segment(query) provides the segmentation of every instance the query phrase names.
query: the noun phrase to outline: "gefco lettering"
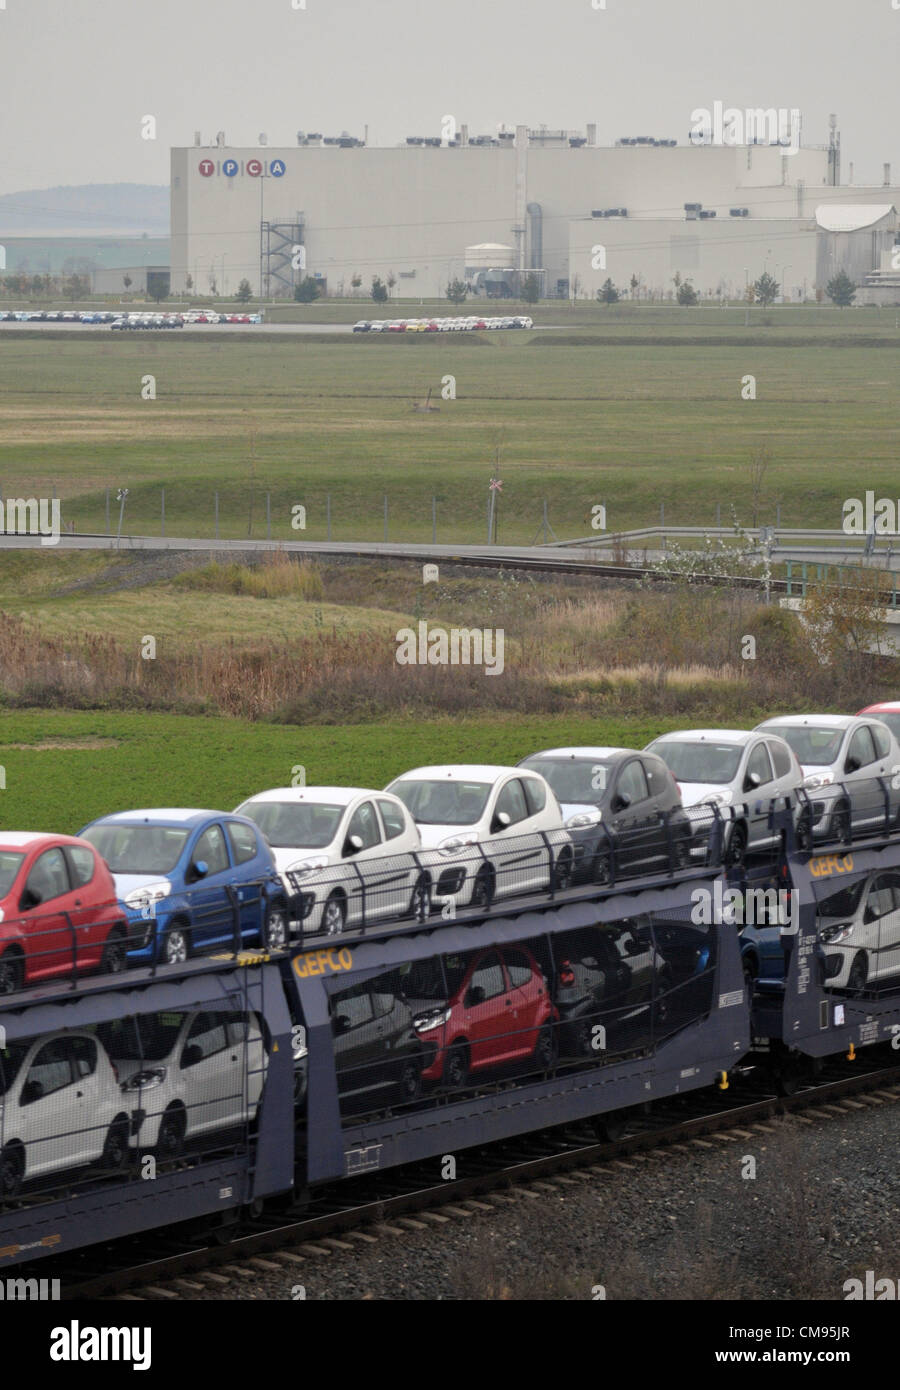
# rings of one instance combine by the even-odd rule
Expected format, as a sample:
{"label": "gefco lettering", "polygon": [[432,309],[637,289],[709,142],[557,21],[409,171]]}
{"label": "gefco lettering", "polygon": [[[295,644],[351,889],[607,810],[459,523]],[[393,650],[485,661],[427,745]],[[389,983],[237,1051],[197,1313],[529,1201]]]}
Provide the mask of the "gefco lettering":
{"label": "gefco lettering", "polygon": [[353,960],[351,951],[345,947],[337,952],[331,949],[314,952],[309,952],[295,958],[293,965],[296,974],[301,978],[349,970],[352,966]]}
{"label": "gefco lettering", "polygon": [[821,856],[811,859],[809,863],[810,874],[814,877],[828,877],[834,874],[850,873],[853,869],[853,857],[851,853],[841,856]]}

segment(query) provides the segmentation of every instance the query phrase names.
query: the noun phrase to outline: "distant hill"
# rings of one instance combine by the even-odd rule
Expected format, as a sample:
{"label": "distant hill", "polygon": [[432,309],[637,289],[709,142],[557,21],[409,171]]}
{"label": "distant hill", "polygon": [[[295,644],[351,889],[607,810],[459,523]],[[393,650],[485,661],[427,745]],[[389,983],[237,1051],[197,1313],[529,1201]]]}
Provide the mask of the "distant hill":
{"label": "distant hill", "polygon": [[169,232],[169,189],[167,185],[153,185],[118,183],[66,186],[0,195],[0,236],[85,235],[132,235],[167,236]]}

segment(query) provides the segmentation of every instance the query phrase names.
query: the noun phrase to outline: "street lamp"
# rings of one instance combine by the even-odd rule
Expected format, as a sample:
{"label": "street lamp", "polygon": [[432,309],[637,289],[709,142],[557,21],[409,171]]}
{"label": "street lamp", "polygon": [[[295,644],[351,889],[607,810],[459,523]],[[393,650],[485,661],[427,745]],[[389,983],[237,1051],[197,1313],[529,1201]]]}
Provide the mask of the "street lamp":
{"label": "street lamp", "polygon": [[120,504],[120,510],[118,524],[116,544],[116,548],[119,548],[125,505],[129,490],[128,488],[120,488],[117,492],[116,497]]}

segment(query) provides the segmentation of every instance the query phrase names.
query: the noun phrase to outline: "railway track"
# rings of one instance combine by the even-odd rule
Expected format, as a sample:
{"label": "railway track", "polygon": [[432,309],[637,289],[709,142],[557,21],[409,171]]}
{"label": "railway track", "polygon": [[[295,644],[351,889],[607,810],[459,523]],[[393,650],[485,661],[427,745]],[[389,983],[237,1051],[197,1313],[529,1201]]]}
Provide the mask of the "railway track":
{"label": "railway track", "polygon": [[775,1116],[808,1112],[808,1118],[825,1119],[852,1113],[862,1104],[876,1105],[900,1102],[900,1066],[893,1053],[863,1072],[844,1059],[829,1061],[818,1081],[784,1097],[761,1085],[756,1069],[746,1068],[744,1086],[721,1091],[715,1101],[706,1090],[658,1102],[650,1113],[629,1120],[628,1132],[613,1142],[600,1142],[587,1124],[520,1137],[460,1156],[466,1172],[452,1181],[434,1181],[436,1163],[415,1165],[390,1174],[322,1191],[308,1211],[247,1220],[226,1244],[215,1238],[186,1240],[172,1230],[18,1269],[20,1277],[59,1277],[64,1300],[118,1297],[172,1300],[200,1290],[222,1297],[227,1287],[265,1271],[284,1270],[303,1258],[354,1249],[352,1242],[410,1236],[427,1225],[489,1213],[512,1193],[539,1196],[535,1183],[552,1192],[552,1184],[589,1180],[591,1173],[641,1155],[664,1159],[666,1151],[706,1142],[705,1136],[753,1138],[747,1127],[762,1127]]}

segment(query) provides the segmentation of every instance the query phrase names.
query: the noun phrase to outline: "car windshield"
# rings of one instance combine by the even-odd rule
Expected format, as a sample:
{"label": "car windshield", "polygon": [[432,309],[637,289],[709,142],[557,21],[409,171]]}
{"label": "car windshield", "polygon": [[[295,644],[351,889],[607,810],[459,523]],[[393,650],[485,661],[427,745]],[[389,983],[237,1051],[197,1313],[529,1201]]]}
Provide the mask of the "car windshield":
{"label": "car windshield", "polygon": [[8,1042],[4,1048],[0,1050],[0,1095],[6,1094],[14,1082],[24,1059],[29,1049],[29,1042]]}
{"label": "car windshield", "polygon": [[733,743],[725,743],[666,740],[652,745],[652,751],[664,761],[678,782],[693,782],[709,784],[725,784],[731,782],[736,776],[744,747]]}
{"label": "car windshield", "polygon": [[177,864],[189,834],[187,829],[166,825],[106,823],[90,827],[81,836],[94,845],[113,873],[124,874],[165,874],[171,872]]}
{"label": "car windshield", "polygon": [[851,918],[855,914],[867,881],[863,878],[820,900],[818,908],[818,915],[822,918],[834,919],[839,918]]}
{"label": "car windshield", "polygon": [[491,783],[447,779],[423,780],[410,779],[395,782],[387,789],[404,802],[416,822],[426,824],[472,825],[481,818],[491,791]]}
{"label": "car windshield", "polygon": [[553,758],[538,757],[525,760],[519,765],[544,776],[560,803],[576,803],[599,804],[603,799],[603,794],[610,780],[612,761],[601,758]]}
{"label": "car windshield", "polygon": [[185,1017],[184,1012],[164,1012],[151,1015],[135,1015],[102,1024],[98,1029],[98,1036],[113,1060],[130,1060],[161,1061],[169,1055],[175,1045]]}
{"label": "car windshield", "polygon": [[239,808],[239,812],[255,822],[274,848],[324,848],[334,840],[345,806],[326,803],[302,802],[251,801]]}
{"label": "car windshield", "polygon": [[440,957],[432,958],[413,962],[403,978],[402,983],[403,994],[411,1000],[422,1000],[443,1001],[448,997]]}
{"label": "car windshield", "polygon": [[778,735],[786,741],[796,755],[801,764],[825,766],[830,765],[837,761],[845,734],[845,729],[825,726],[798,726],[787,724],[783,725],[767,725],[765,732]]}
{"label": "car windshield", "polygon": [[11,888],[24,858],[24,854],[3,849],[0,853],[0,897],[5,897]]}

